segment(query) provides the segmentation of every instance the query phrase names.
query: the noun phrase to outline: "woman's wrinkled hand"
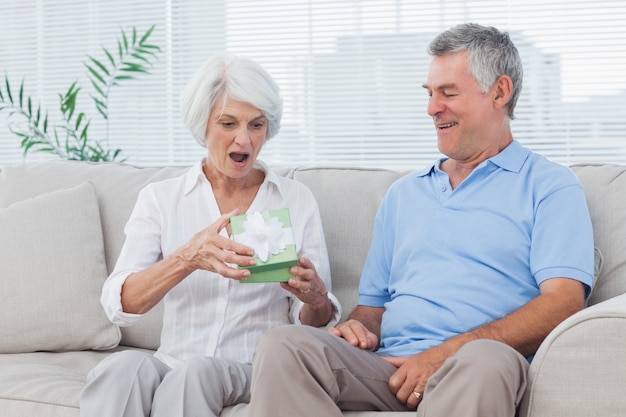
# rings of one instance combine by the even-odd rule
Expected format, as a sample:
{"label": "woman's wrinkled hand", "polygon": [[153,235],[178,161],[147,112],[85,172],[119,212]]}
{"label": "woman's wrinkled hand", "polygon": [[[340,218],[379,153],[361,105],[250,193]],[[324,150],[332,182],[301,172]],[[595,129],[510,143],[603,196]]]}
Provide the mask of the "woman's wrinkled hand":
{"label": "woman's wrinkled hand", "polygon": [[246,279],[251,273],[246,269],[239,269],[230,265],[251,266],[255,264],[252,248],[235,242],[219,233],[229,224],[229,218],[240,213],[236,208],[231,212],[221,216],[211,225],[196,234],[184,245],[176,251],[175,256],[183,262],[183,267],[191,271],[200,269],[217,273],[225,277],[240,280]]}
{"label": "woman's wrinkled hand", "polygon": [[328,296],[328,291],[323,280],[319,276],[312,262],[308,259],[304,257],[300,257],[297,265],[290,268],[290,272],[294,277],[290,278],[287,282],[280,282],[281,287],[295,296],[305,304],[300,313],[300,322],[304,324],[318,327],[326,325],[331,319],[334,309],[333,305]]}
{"label": "woman's wrinkled hand", "polygon": [[293,294],[299,299],[306,304],[317,304],[326,299],[328,292],[324,283],[317,273],[315,268],[311,261],[304,257],[300,257],[297,265],[290,268],[290,272],[294,277],[285,282],[281,283],[281,287]]}

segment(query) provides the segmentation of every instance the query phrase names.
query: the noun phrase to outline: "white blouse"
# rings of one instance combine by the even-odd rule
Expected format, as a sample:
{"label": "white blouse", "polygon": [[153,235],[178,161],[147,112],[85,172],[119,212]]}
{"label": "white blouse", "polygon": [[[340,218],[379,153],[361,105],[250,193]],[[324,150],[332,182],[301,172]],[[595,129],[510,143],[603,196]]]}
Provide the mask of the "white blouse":
{"label": "white blouse", "polygon": [[[155,356],[171,367],[195,356],[213,356],[249,363],[258,338],[266,330],[284,324],[299,323],[299,315],[303,303],[276,283],[242,283],[208,271],[196,270],[173,288],[164,298],[164,313],[160,347]],[[210,184],[202,170],[203,160],[196,164],[183,176],[150,184],[140,191],[137,201],[125,229],[126,239],[114,270],[103,285],[101,302],[110,320],[118,326],[130,326],[141,320],[143,315],[122,312],[121,299],[121,287],[130,274],[144,269],[167,256],[184,244],[195,234],[210,225],[221,215]],[[331,287],[329,260],[318,206],[311,191],[299,182],[278,176],[260,161],[255,166],[265,172],[265,179],[247,212],[289,208],[298,255],[308,257],[325,283],[335,310],[331,323],[336,323],[341,315],[341,308],[336,297],[330,293]],[[228,236],[225,228],[221,234]]]}

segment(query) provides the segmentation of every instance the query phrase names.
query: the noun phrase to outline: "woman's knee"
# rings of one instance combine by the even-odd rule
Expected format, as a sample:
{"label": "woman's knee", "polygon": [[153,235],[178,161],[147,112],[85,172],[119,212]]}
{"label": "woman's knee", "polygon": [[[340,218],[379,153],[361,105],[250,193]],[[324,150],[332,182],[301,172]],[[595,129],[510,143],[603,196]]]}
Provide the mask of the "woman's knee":
{"label": "woman's knee", "polygon": [[90,373],[88,378],[92,379],[105,374],[117,378],[133,378],[138,375],[142,378],[161,379],[169,369],[168,367],[150,355],[146,353],[138,351],[129,350],[114,353],[110,355],[98,364]]}

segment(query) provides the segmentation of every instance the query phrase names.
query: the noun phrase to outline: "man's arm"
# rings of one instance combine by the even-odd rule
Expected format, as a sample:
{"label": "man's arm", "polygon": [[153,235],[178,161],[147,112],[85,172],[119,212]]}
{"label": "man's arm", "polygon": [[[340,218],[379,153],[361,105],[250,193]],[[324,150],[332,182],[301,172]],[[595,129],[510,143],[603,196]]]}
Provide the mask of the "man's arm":
{"label": "man's arm", "polygon": [[382,318],[385,308],[371,307],[358,305],[349,316],[345,322],[339,324],[335,327],[329,328],[330,333],[343,338],[351,344],[362,349],[375,351],[378,347],[380,336],[380,331]]}
{"label": "man's arm", "polygon": [[409,357],[388,357],[384,358],[400,369],[390,379],[390,387],[398,399],[413,407],[417,405],[417,399],[411,394],[415,391],[422,394],[429,377],[439,369],[445,360],[453,355],[464,345],[472,340],[487,339],[499,341],[512,347],[525,356],[533,354],[548,334],[561,322],[584,307],[585,288],[581,282],[567,278],[552,278],[540,284],[540,295],[507,316],[466,333],[451,338],[440,345]]}

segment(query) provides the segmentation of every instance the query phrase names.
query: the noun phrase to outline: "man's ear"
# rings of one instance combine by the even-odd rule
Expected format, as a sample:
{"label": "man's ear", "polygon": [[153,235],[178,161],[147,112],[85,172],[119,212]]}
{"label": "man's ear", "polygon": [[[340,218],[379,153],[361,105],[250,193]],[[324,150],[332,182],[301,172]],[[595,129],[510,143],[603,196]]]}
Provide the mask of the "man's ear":
{"label": "man's ear", "polygon": [[492,88],[492,95],[495,108],[500,108],[506,106],[510,99],[512,92],[513,88],[513,84],[511,78],[506,75],[502,75],[497,79]]}

